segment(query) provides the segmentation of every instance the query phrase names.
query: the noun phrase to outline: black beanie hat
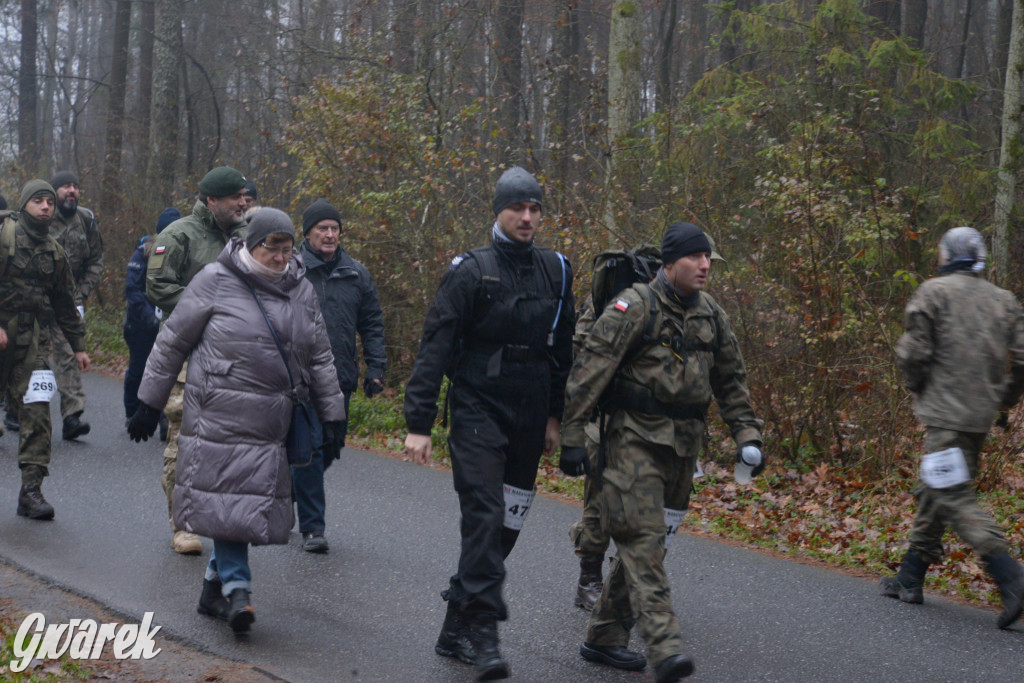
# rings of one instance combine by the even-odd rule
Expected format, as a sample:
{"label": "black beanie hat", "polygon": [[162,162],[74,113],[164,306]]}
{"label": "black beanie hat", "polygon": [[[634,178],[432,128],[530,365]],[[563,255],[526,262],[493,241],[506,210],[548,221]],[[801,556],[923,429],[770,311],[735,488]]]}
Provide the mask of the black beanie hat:
{"label": "black beanie hat", "polygon": [[54,175],[50,181],[50,185],[55,189],[57,189],[71,183],[78,185],[79,182],[76,176],[70,171],[59,171]]}
{"label": "black beanie hat", "polygon": [[307,234],[313,226],[323,220],[335,220],[340,226],[342,222],[340,212],[325,199],[321,198],[316,200],[305,209],[303,213],[303,233]]}
{"label": "black beanie hat", "polygon": [[671,263],[684,256],[692,254],[712,251],[710,243],[701,229],[692,223],[676,222],[669,226],[665,233],[662,241],[661,254],[663,263]]}
{"label": "black beanie hat", "polygon": [[505,171],[496,184],[493,202],[493,211],[495,216],[512,204],[523,202],[532,202],[542,206],[543,190],[534,176],[522,167],[516,166]]}
{"label": "black beanie hat", "polygon": [[256,186],[254,182],[247,179],[245,183],[244,190],[244,194],[254,199],[258,199],[258,194]]}
{"label": "black beanie hat", "polygon": [[165,228],[173,222],[180,219],[181,215],[177,208],[169,207],[163,210],[160,214],[157,221],[156,230],[158,234]]}
{"label": "black beanie hat", "polygon": [[253,214],[248,223],[248,230],[245,240],[246,247],[250,252],[268,237],[274,234],[286,234],[291,236],[294,241],[296,235],[293,221],[281,210],[265,207]]}
{"label": "black beanie hat", "polygon": [[3,195],[0,195],[0,210],[6,210],[8,207],[7,201]]}

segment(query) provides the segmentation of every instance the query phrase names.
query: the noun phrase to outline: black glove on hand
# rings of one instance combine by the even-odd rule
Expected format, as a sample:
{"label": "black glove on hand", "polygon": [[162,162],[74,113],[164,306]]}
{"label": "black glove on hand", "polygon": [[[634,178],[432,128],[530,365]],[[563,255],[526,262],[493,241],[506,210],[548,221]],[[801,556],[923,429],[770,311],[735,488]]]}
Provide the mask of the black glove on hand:
{"label": "black glove on hand", "polygon": [[325,463],[338,459],[341,451],[345,444],[345,437],[341,422],[334,421],[323,423],[323,450]]}
{"label": "black glove on hand", "polygon": [[590,461],[585,447],[580,446],[562,447],[559,463],[559,467],[563,473],[569,476],[580,476],[590,473]]}
{"label": "black glove on hand", "polygon": [[753,441],[749,441],[739,445],[737,453],[737,462],[740,462],[743,456],[743,452],[744,448],[751,447],[758,450],[757,451],[760,456],[760,463],[753,467],[750,476],[755,477],[761,473],[764,469],[766,464],[766,457],[761,447],[761,445]]}
{"label": "black glove on hand", "polygon": [[134,442],[147,441],[155,432],[159,423],[160,411],[155,409],[144,403],[140,403],[139,407],[133,416],[129,420],[127,428],[130,437]]}
{"label": "black glove on hand", "polygon": [[379,379],[372,379],[368,377],[365,377],[363,383],[363,390],[366,397],[371,398],[383,391],[384,387],[382,381]]}
{"label": "black glove on hand", "polygon": [[1002,409],[997,415],[995,422],[995,426],[1005,430],[1009,428],[1009,420],[1008,411]]}

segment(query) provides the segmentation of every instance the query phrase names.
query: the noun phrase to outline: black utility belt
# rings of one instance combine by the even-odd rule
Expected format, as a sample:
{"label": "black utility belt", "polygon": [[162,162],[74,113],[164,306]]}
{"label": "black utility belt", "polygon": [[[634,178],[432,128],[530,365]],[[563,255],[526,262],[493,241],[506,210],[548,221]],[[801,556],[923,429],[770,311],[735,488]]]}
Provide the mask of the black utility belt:
{"label": "black utility belt", "polygon": [[708,404],[701,405],[677,403],[665,403],[655,398],[647,388],[627,380],[614,380],[606,406],[606,410],[612,411],[618,409],[622,409],[644,414],[668,417],[675,420],[682,420],[693,419],[705,421]]}

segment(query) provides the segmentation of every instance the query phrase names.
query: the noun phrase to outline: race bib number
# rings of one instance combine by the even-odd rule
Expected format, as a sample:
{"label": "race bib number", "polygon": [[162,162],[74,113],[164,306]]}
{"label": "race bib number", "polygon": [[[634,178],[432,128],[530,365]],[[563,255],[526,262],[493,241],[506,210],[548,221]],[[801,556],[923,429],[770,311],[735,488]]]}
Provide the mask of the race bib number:
{"label": "race bib number", "polygon": [[522,528],[527,514],[535,495],[535,490],[526,490],[503,484],[505,509],[503,527],[519,532]]}
{"label": "race bib number", "polygon": [[30,378],[28,388],[23,398],[23,403],[49,403],[57,389],[54,373],[50,370],[34,370]]}
{"label": "race bib number", "polygon": [[922,481],[929,487],[935,489],[944,489],[959,485],[970,481],[970,474],[961,448],[955,447],[941,451],[922,455],[920,476]]}
{"label": "race bib number", "polygon": [[664,516],[666,528],[666,546],[678,529],[681,524],[686,513],[686,510],[676,510],[664,508]]}

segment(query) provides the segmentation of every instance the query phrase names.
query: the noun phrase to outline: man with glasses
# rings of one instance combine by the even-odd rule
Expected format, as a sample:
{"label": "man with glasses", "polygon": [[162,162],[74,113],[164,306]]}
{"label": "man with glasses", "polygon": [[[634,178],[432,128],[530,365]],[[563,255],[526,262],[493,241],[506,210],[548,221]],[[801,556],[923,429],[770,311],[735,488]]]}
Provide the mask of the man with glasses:
{"label": "man with glasses", "polygon": [[[320,301],[322,313],[326,323],[340,386],[345,398],[345,411],[348,416],[351,395],[358,385],[359,363],[356,334],[360,337],[366,369],[362,386],[365,395],[370,399],[382,391],[386,360],[382,311],[373,279],[366,267],[354,259],[340,247],[341,219],[339,211],[325,199],[317,199],[303,211],[303,227],[304,239],[298,250],[306,267],[306,278],[312,283]],[[304,551],[323,554],[329,550],[325,536],[325,505],[324,472],[338,455],[338,451],[330,448],[316,450],[310,465],[292,470],[294,499],[296,503]],[[341,424],[341,442],[343,446],[348,424],[347,418]]]}
{"label": "man with glasses", "polygon": [[[172,313],[186,286],[203,267],[215,261],[232,236],[245,237],[248,230],[244,215],[246,204],[244,193],[246,178],[233,167],[218,167],[207,173],[199,183],[199,198],[190,214],[172,223],[155,238],[146,272],[146,294],[148,299],[163,312],[164,320]],[[171,547],[180,554],[201,554],[202,546],[198,536],[175,527],[171,511],[186,372],[186,362],[170,395],[165,410],[169,425],[162,482],[166,495],[173,534]]]}

